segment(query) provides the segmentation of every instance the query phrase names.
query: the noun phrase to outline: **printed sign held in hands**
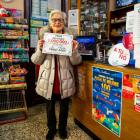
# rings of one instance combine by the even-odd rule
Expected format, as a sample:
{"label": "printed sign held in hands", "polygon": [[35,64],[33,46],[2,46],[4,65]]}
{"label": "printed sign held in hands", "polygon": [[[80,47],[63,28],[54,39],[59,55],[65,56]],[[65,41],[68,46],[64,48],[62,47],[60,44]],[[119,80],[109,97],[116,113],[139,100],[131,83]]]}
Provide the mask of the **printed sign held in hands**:
{"label": "printed sign held in hands", "polygon": [[59,34],[49,33],[45,33],[44,35],[44,39],[45,41],[43,45],[43,48],[42,53],[53,54],[62,55],[71,56],[72,54],[72,45],[73,35]]}

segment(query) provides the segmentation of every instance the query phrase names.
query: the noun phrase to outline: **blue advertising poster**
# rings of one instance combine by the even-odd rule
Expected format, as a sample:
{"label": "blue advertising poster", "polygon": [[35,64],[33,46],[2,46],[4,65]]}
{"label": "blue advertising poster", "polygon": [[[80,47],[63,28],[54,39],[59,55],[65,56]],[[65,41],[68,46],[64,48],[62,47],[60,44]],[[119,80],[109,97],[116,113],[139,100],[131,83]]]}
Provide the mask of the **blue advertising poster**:
{"label": "blue advertising poster", "polygon": [[92,76],[93,92],[92,111],[92,118],[94,119],[102,125],[118,136],[120,136],[121,120],[121,111],[122,93],[122,80],[123,74],[120,72],[110,70],[94,67],[92,67]]}

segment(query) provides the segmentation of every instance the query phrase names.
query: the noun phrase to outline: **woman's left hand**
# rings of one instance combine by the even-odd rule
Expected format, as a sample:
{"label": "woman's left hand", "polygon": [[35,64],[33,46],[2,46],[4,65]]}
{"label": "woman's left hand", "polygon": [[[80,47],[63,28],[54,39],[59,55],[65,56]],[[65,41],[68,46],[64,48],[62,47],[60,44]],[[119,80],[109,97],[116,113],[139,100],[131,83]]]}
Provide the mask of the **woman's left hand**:
{"label": "woman's left hand", "polygon": [[78,47],[79,43],[75,40],[71,41],[73,42],[73,46],[72,51],[75,51]]}

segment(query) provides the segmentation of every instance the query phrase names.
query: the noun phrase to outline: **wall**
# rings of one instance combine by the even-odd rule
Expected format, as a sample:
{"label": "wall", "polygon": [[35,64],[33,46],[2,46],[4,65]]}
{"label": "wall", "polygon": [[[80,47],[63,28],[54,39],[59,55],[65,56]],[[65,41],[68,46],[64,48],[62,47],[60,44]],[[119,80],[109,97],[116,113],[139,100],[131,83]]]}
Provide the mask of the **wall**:
{"label": "wall", "polygon": [[5,8],[18,9],[22,10],[22,14],[24,19],[24,0],[13,0],[13,2],[9,3],[5,3],[1,1],[0,0],[0,5],[1,5]]}

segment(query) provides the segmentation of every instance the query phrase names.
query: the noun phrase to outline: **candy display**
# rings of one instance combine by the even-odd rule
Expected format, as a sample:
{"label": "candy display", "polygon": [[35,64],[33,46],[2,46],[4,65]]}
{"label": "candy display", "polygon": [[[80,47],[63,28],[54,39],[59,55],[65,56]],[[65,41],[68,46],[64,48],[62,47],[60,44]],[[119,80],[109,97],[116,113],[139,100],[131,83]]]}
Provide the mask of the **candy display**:
{"label": "candy display", "polygon": [[28,31],[23,31],[23,36],[28,36]]}
{"label": "candy display", "polygon": [[2,27],[6,27],[19,28],[28,28],[27,21],[26,19],[22,19],[10,17],[0,17],[0,26]]}
{"label": "candy display", "polygon": [[18,52],[18,57],[19,59],[23,59],[23,52],[19,51]]}
{"label": "candy display", "polygon": [[2,29],[0,29],[0,39],[4,39],[6,34],[6,30]]}
{"label": "candy display", "polygon": [[8,57],[9,59],[13,59],[13,52],[8,52]]}
{"label": "candy display", "polygon": [[4,48],[4,40],[1,40],[0,43],[0,47]]}
{"label": "candy display", "polygon": [[2,59],[2,52],[0,52],[0,59]]}
{"label": "candy display", "polygon": [[6,30],[6,35],[11,35],[11,30]]}
{"label": "candy display", "polygon": [[8,52],[2,52],[2,58],[4,59],[8,59]]}
{"label": "candy display", "polygon": [[16,48],[15,45],[15,41],[10,41],[10,47],[12,48]]}
{"label": "candy display", "polygon": [[10,41],[5,41],[5,46],[1,48],[5,48],[4,47],[6,48],[10,48]]}
{"label": "candy display", "polygon": [[18,53],[17,52],[13,52],[13,57],[14,59],[18,59]]}
{"label": "candy display", "polygon": [[[16,30],[10,30],[10,29],[9,30],[5,30],[5,29],[0,29],[0,39],[5,39],[6,38],[6,39],[22,39],[23,38],[23,39],[27,39],[28,38],[28,32],[27,31],[16,31]],[[22,37],[22,36],[24,36]],[[24,37],[24,38],[23,37]]]}
{"label": "candy display", "polygon": [[13,18],[11,17],[6,17],[6,23],[9,24],[13,24]]}
{"label": "candy display", "polygon": [[[24,31],[23,29],[28,29],[27,21],[26,19],[22,19],[22,17],[16,18],[15,15],[16,17],[19,13],[18,12],[13,14],[10,9],[4,9],[0,4],[0,62],[2,66],[2,70],[7,72],[7,74],[3,73],[0,73],[0,84],[1,86],[6,84],[6,88],[10,86],[14,86],[15,83],[20,89],[20,83],[22,86],[24,82],[25,84],[25,75],[27,72],[27,70],[23,68],[22,70],[20,67],[20,65],[16,67],[12,64],[14,63],[18,64],[22,62],[29,62],[29,58],[27,41],[23,39],[28,39],[28,31]],[[20,10],[14,9],[17,11],[23,12]],[[19,40],[17,39],[21,39],[23,40]],[[11,16],[12,13],[12,18]]]}
{"label": "candy display", "polygon": [[23,51],[23,57],[24,59],[28,59],[29,57],[29,55],[27,51]]}
{"label": "candy display", "polygon": [[17,31],[15,30],[11,30],[11,35],[13,36],[17,36]]}
{"label": "candy display", "polygon": [[20,41],[16,41],[15,44],[16,49],[17,48],[21,48],[21,42]]}
{"label": "candy display", "polygon": [[9,68],[10,76],[10,83],[13,84],[18,84],[25,83],[25,74],[27,74],[27,70],[23,68],[22,70],[19,65],[19,68],[14,68],[14,66],[12,66]]}
{"label": "candy display", "polygon": [[21,52],[23,51],[19,51],[17,52],[0,52],[0,59],[24,59],[22,58],[27,59],[29,58],[29,56],[28,52],[25,51]]}
{"label": "candy display", "polygon": [[5,8],[3,8],[0,4],[0,17],[7,17],[7,14]]}
{"label": "candy display", "polygon": [[22,36],[22,31],[17,31],[17,35],[20,36]]}

